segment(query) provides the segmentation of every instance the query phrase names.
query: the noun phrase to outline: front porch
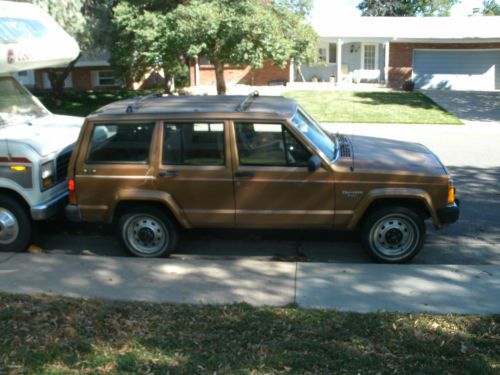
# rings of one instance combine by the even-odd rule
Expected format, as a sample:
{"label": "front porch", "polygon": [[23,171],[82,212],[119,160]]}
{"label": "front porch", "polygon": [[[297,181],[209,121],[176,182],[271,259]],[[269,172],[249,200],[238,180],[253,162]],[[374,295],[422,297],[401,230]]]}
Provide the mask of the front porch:
{"label": "front porch", "polygon": [[[319,60],[317,64],[305,65],[301,67],[303,78],[306,82],[332,82],[338,84],[365,83],[377,83],[387,85],[388,81],[389,64],[389,41],[381,40],[364,40],[332,38],[321,38],[318,47]],[[299,80],[299,76],[290,78]]]}

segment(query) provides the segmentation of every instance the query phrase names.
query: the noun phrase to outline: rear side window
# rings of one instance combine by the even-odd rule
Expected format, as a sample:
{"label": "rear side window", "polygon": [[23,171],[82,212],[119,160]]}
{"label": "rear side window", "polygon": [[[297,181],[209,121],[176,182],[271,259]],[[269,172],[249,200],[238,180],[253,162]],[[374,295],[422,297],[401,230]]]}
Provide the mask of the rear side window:
{"label": "rear side window", "polygon": [[93,163],[147,163],[149,154],[150,145],[155,123],[114,123],[112,124],[99,124],[94,126],[86,162]]}
{"label": "rear side window", "polygon": [[164,123],[163,155],[162,164],[207,165],[223,165],[225,161],[224,156],[224,123]]}

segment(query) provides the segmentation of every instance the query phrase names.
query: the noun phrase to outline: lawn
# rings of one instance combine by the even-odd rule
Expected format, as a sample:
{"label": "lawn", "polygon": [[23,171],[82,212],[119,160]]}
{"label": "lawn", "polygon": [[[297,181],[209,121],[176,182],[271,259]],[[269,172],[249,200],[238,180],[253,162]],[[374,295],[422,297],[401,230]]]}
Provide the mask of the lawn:
{"label": "lawn", "polygon": [[52,112],[56,114],[60,114],[78,116],[82,116],[84,117],[101,107],[115,101],[147,94],[151,92],[137,91],[101,92],[85,91],[83,92],[67,92],[63,100],[60,101],[56,100],[51,92],[36,92],[34,93],[43,104]]}
{"label": "lawn", "polygon": [[318,310],[303,310],[295,307],[279,308],[257,308],[242,304],[215,306],[203,306],[116,302],[41,296],[24,296],[0,294],[0,373],[16,374],[27,373],[59,374],[106,373],[151,374],[410,374],[498,374],[500,370],[500,316],[472,316],[388,313],[360,314]]}
{"label": "lawn", "polygon": [[295,91],[284,94],[295,99],[320,122],[349,123],[401,123],[424,124],[461,124],[460,120],[443,109],[423,94],[415,92],[387,91],[349,91],[338,90],[334,91]]}

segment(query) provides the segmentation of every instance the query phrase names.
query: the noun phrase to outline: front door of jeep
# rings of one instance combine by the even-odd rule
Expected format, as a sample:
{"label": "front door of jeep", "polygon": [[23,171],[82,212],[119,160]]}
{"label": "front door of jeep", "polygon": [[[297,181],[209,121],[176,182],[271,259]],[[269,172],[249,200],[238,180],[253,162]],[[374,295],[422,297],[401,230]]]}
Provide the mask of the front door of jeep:
{"label": "front door of jeep", "polygon": [[322,167],[312,172],[308,170],[308,163],[311,153],[292,133],[285,124],[272,122],[234,122],[235,153],[233,160],[236,209],[236,225],[243,227],[281,227],[285,228],[298,227],[329,227],[333,226],[334,210],[334,195],[333,174]]}

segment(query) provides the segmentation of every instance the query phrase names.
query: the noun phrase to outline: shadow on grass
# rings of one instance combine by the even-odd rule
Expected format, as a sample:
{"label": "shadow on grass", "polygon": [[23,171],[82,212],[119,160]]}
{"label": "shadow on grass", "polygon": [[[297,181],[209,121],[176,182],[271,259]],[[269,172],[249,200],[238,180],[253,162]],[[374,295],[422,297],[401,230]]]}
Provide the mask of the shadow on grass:
{"label": "shadow on grass", "polygon": [[500,359],[498,338],[500,326],[500,316],[440,316],[425,314],[376,313],[362,314],[290,308],[255,308],[244,304],[224,306],[203,306],[130,303],[62,298],[0,295],[0,326],[3,338],[0,342],[0,370],[27,372],[54,372],[63,373],[94,372],[195,374],[200,373],[242,374],[253,373],[401,373],[423,373],[428,374],[461,373],[495,374]]}
{"label": "shadow on grass", "polygon": [[414,92],[355,92],[353,96],[364,99],[363,104],[379,105],[400,105],[422,109],[430,109],[447,111],[423,94]]}

